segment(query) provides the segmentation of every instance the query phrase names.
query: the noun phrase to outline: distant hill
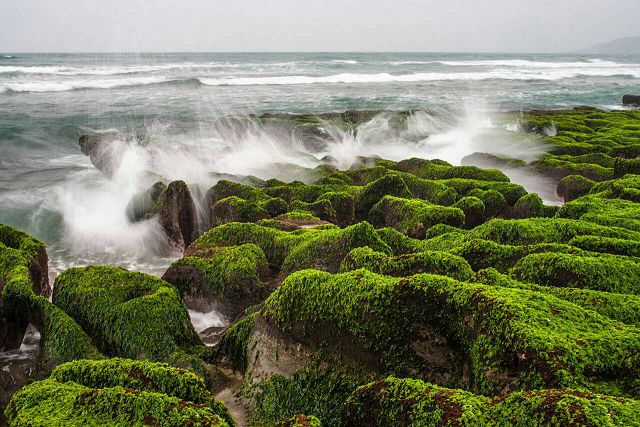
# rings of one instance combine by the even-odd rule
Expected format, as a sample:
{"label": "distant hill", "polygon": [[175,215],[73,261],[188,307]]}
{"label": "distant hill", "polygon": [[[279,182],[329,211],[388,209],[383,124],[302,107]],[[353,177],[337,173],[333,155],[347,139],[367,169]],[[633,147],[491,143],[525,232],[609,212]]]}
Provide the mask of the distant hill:
{"label": "distant hill", "polygon": [[598,44],[581,52],[582,53],[605,54],[640,54],[640,37],[626,37],[624,38],[620,38],[604,43]]}

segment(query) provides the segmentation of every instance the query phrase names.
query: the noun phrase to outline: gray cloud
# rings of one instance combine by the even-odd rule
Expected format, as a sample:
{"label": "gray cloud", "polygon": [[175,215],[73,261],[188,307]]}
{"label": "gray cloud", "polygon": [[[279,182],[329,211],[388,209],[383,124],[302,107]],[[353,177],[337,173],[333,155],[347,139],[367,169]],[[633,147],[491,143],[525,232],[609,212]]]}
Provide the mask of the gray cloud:
{"label": "gray cloud", "polygon": [[0,0],[0,50],[5,52],[193,51],[412,51],[552,52],[578,50],[614,38],[638,34],[637,26],[640,15],[640,0],[397,0],[393,1],[335,0],[235,0],[108,0],[99,2],[94,0]]}

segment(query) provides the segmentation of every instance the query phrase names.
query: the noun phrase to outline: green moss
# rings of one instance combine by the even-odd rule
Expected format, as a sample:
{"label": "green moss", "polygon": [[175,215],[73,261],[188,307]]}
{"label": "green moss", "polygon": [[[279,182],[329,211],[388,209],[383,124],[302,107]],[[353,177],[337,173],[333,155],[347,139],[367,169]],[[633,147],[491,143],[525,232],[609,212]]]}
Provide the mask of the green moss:
{"label": "green moss", "polygon": [[403,179],[395,175],[386,175],[363,187],[357,196],[355,202],[355,206],[354,210],[356,218],[360,220],[365,220],[369,217],[369,212],[384,196],[394,196],[402,198],[411,199],[413,195],[403,180]]}
{"label": "green moss", "polygon": [[509,182],[508,178],[502,171],[491,169],[483,169],[473,166],[455,166],[439,164],[428,160],[416,158],[403,160],[392,166],[392,168],[403,172],[407,172],[420,178],[433,180],[457,178],[471,179],[485,181]]}
{"label": "green moss", "polygon": [[261,301],[268,294],[268,289],[262,281],[267,279],[269,274],[269,265],[263,251],[257,246],[252,243],[239,246],[199,248],[189,248],[184,257],[173,263],[165,273],[162,278],[176,287],[184,298],[202,300],[209,304],[215,301],[218,310],[230,317],[234,317],[238,312],[251,305]]}
{"label": "green moss", "polygon": [[505,426],[545,426],[574,425],[593,426],[636,425],[640,414],[640,402],[568,389],[556,389],[511,393],[503,397],[492,399],[460,390],[444,388],[417,380],[390,377],[358,388],[345,403],[341,418],[341,426],[380,426],[399,425],[416,427],[443,426],[484,426],[488,425]]}
{"label": "green moss", "polygon": [[284,278],[291,273],[306,268],[313,268],[333,272],[338,271],[340,264],[346,255],[354,248],[367,246],[373,249],[391,255],[391,249],[383,242],[370,224],[363,222],[343,229],[330,229],[320,231],[292,247],[283,263],[280,277]]}
{"label": "green moss", "polygon": [[553,216],[558,208],[544,206],[542,199],[536,193],[530,193],[520,198],[513,208],[512,215],[515,218],[548,217]]}
{"label": "green moss", "polygon": [[640,326],[640,296],[614,293],[567,287],[551,287],[521,282],[499,272],[493,268],[488,268],[476,272],[475,282],[504,287],[526,289],[552,295],[558,298],[565,300],[589,310],[595,311],[603,315],[630,325]]}
{"label": "green moss", "polygon": [[614,171],[613,178],[619,178],[623,177],[628,174],[633,174],[637,175],[640,174],[640,159],[617,159],[614,166]]}
{"label": "green moss", "polygon": [[633,260],[612,255],[607,257],[595,257],[581,256],[559,253],[541,253],[529,255],[521,259],[512,270],[512,274],[520,280],[547,286],[565,286],[621,293],[640,294],[640,264]]}
{"label": "green moss", "polygon": [[281,220],[304,221],[321,221],[319,217],[314,216],[310,211],[298,210],[293,210],[295,211],[288,212],[277,217]]}
{"label": "green moss", "polygon": [[47,367],[52,367],[62,363],[82,358],[98,359],[102,357],[92,343],[90,339],[78,324],[67,314],[44,297],[35,295],[31,289],[30,282],[26,279],[26,275],[14,275],[5,285],[3,291],[3,300],[12,306],[19,307],[35,325],[41,334],[42,358],[41,363]]}
{"label": "green moss", "polygon": [[228,425],[210,408],[184,402],[177,398],[154,393],[133,391],[118,387],[103,389],[91,389],[75,383],[62,383],[52,380],[45,380],[22,389],[15,395],[10,405],[5,412],[10,426],[42,426],[61,425],[106,426],[163,424],[168,426],[197,425],[207,425],[224,426]]}
{"label": "green moss", "polygon": [[382,241],[389,246],[394,254],[398,255],[412,253],[420,251],[422,248],[422,242],[416,239],[410,238],[393,228],[385,227],[386,228],[377,229],[376,232]]}
{"label": "green moss", "polygon": [[557,186],[557,194],[564,199],[565,203],[571,201],[588,193],[594,184],[594,181],[579,175],[569,175],[560,180]]}
{"label": "green moss", "polygon": [[[640,233],[634,232],[618,227],[601,225],[585,221],[567,219],[543,218],[532,218],[517,220],[494,219],[479,226],[469,232],[465,239],[470,240],[475,238],[494,241],[501,244],[518,245],[524,245],[540,243],[567,243],[576,236],[591,235],[606,237],[640,240]],[[561,210],[559,215],[563,215]]]}
{"label": "green moss", "polygon": [[321,194],[315,202],[327,201],[331,204],[332,208],[335,213],[337,224],[341,226],[348,226],[355,222],[355,199],[351,193],[344,191],[336,192],[338,191],[332,191]]}
{"label": "green moss", "polygon": [[485,205],[479,198],[471,196],[466,196],[457,201],[453,206],[453,208],[457,208],[463,211],[465,220],[464,223],[465,228],[472,228],[484,222],[485,214]]}
{"label": "green moss", "polygon": [[266,381],[261,382],[255,385],[255,392],[252,396],[255,407],[255,411],[251,421],[252,425],[261,426],[270,426],[301,413],[307,414],[315,417],[325,426],[338,426],[342,404],[356,387],[364,382],[361,378],[327,371],[303,370],[293,374],[291,378],[287,378],[277,375]]}
{"label": "green moss", "polygon": [[473,239],[461,242],[449,251],[466,259],[474,270],[492,267],[500,271],[506,272],[525,256],[536,253],[562,253],[584,255],[590,255],[584,251],[569,245],[554,243],[544,243],[521,246],[503,245],[490,240]]}
{"label": "green moss", "polygon": [[462,210],[454,207],[446,207],[432,204],[425,201],[410,199],[406,199],[390,196],[385,196],[370,210],[370,220],[375,226],[382,227],[392,227],[410,237],[419,238],[424,238],[426,230],[436,224],[445,224],[453,226],[460,226],[465,222],[465,217]]}
{"label": "green moss", "polygon": [[367,247],[353,249],[343,261],[339,271],[345,272],[365,268],[370,271],[387,276],[402,277],[422,273],[436,274],[451,277],[457,280],[466,281],[471,280],[474,274],[470,266],[463,258],[444,252],[429,251],[391,257],[382,253],[376,252]]}
{"label": "green moss", "polygon": [[100,350],[106,355],[134,358],[142,358],[159,361],[167,360],[172,353],[185,351],[202,343],[194,330],[184,303],[181,299],[177,289],[158,278],[141,273],[133,273],[117,267],[88,267],[69,269],[58,276],[54,287],[53,302],[76,320],[89,335]]}
{"label": "green moss", "polygon": [[308,203],[300,201],[296,201],[292,202],[291,207],[294,211],[306,211],[310,212],[317,217],[322,220],[334,223],[337,223],[337,218],[336,213],[330,201],[326,200],[320,200],[312,203]]}
{"label": "green moss", "polygon": [[330,271],[337,271],[344,257],[353,249],[357,247],[368,246],[376,250],[391,254],[391,249],[383,242],[370,224],[363,222],[341,229],[316,227],[312,229],[305,229],[288,232],[252,224],[233,223],[214,228],[201,236],[193,245],[194,250],[207,250],[211,247],[235,245],[241,245],[247,243],[253,243],[262,249],[270,263],[281,267],[279,276],[282,278],[294,271],[306,268],[314,268]]}
{"label": "green moss", "polygon": [[486,190],[474,189],[467,194],[467,196],[476,197],[482,201],[484,205],[484,216],[487,218],[491,218],[500,215],[505,211],[507,204],[505,197],[499,192],[495,190]]}
{"label": "green moss", "polygon": [[640,242],[632,240],[594,236],[577,236],[570,240],[568,244],[582,249],[586,251],[605,253],[636,257],[640,257]]}
{"label": "green moss", "polygon": [[[482,393],[494,393],[502,389],[536,389],[542,387],[574,387],[588,384],[596,390],[602,380],[630,381],[638,376],[633,367],[639,363],[640,330],[616,321],[553,296],[535,291],[465,283],[441,276],[417,275],[410,278],[395,279],[360,270],[337,275],[314,271],[304,271],[292,274],[267,300],[260,315],[284,333],[294,332],[308,336],[320,329],[330,327],[336,333],[347,333],[362,346],[380,357],[384,372],[406,375],[432,377],[451,384],[466,385],[472,390]],[[446,376],[441,376],[443,367],[427,357],[423,359],[412,346],[421,325],[426,325],[441,334],[451,346],[461,350],[459,370],[465,363],[469,364],[469,378],[452,366],[447,367]]]}
{"label": "green moss", "polygon": [[219,341],[216,345],[211,356],[213,362],[225,361],[229,361],[234,371],[244,372],[247,367],[247,349],[249,336],[253,328],[255,317],[258,315],[256,310],[235,323],[224,331]]}
{"label": "green moss", "polygon": [[313,415],[309,416],[302,414],[298,414],[285,421],[281,422],[277,427],[321,427],[321,423],[319,419]]}

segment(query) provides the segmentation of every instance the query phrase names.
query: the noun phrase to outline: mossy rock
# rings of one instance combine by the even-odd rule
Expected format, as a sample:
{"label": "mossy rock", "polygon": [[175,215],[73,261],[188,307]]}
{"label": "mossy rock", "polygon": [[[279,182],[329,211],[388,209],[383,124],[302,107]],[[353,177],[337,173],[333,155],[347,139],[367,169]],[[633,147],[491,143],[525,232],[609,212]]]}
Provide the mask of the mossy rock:
{"label": "mossy rock", "polygon": [[235,246],[251,243],[257,245],[264,253],[267,259],[279,272],[277,281],[281,281],[289,274],[300,269],[313,268],[333,272],[337,272],[344,257],[354,248],[368,246],[375,250],[385,253],[391,254],[391,250],[380,238],[373,227],[365,221],[342,229],[332,226],[327,228],[319,227],[308,229],[302,229],[289,232],[254,224],[234,223],[226,224],[212,229],[202,235],[192,246],[189,250],[200,251],[206,251],[213,247],[226,246]]}
{"label": "mossy rock", "polygon": [[465,219],[464,213],[461,209],[454,207],[448,207],[432,204],[426,201],[389,196],[385,196],[372,208],[369,215],[371,223],[375,226],[380,227],[392,227],[412,238],[424,238],[426,230],[437,224],[444,224],[454,226],[463,226]]}
{"label": "mossy rock", "polygon": [[557,212],[558,208],[553,206],[545,206],[541,198],[536,193],[530,193],[520,198],[513,208],[511,214],[512,218],[520,219],[536,217],[552,217]]}
{"label": "mossy rock", "polygon": [[284,361],[285,351],[303,343],[308,348],[324,349],[336,357],[345,358],[336,342],[349,342],[365,351],[359,359],[363,363],[370,357],[377,358],[378,372],[415,377],[484,394],[492,394],[507,390],[531,390],[543,387],[588,387],[592,390],[611,390],[610,383],[616,382],[616,394],[635,395],[633,383],[639,374],[634,367],[639,363],[640,329],[619,322],[560,298],[537,291],[460,282],[442,276],[420,275],[399,279],[382,276],[363,270],[336,275],[308,270],[293,274],[268,298],[255,323],[249,342],[249,370],[256,376],[274,356],[252,350],[254,339],[262,343],[276,337],[291,344],[274,344],[272,348]]}
{"label": "mossy rock", "polygon": [[591,255],[591,254],[568,244],[552,243],[543,243],[519,246],[511,245],[503,245],[491,240],[472,239],[461,242],[450,249],[450,252],[463,258],[476,270],[492,267],[500,271],[505,272],[517,264],[519,260],[530,254],[541,253],[564,253],[574,255]]}
{"label": "mossy rock", "polygon": [[481,199],[471,196],[466,196],[457,201],[452,207],[457,208],[463,211],[465,220],[464,223],[465,228],[472,228],[484,222],[485,214],[485,206]]}
{"label": "mossy rock", "polygon": [[162,279],[176,287],[189,307],[202,312],[218,311],[227,317],[232,319],[248,307],[262,301],[268,294],[268,288],[265,283],[269,278],[270,273],[268,263],[263,251],[257,246],[252,243],[239,246],[197,248],[189,247],[185,252],[185,256],[172,264],[164,274]]}
{"label": "mossy rock", "polygon": [[634,260],[614,255],[594,257],[557,253],[539,253],[528,255],[520,260],[513,268],[512,273],[516,278],[522,281],[548,286],[561,286],[590,289],[611,292],[635,294],[640,294],[640,263]]}
{"label": "mossy rock", "polygon": [[269,213],[257,202],[246,200],[233,195],[216,202],[211,208],[211,212],[212,224],[215,226],[232,222],[255,222],[269,217]]}
{"label": "mossy rock", "polygon": [[546,389],[534,391],[512,393],[493,399],[461,390],[445,388],[418,380],[390,377],[358,388],[349,398],[343,407],[340,426],[382,426],[399,425],[417,427],[465,425],[463,426],[547,426],[570,425],[592,426],[637,425],[640,414],[640,401],[624,399],[572,389]]}
{"label": "mossy rock", "polygon": [[58,276],[54,287],[53,302],[71,316],[88,334],[99,349],[106,355],[160,361],[165,361],[202,344],[191,324],[190,317],[177,289],[166,282],[155,277],[140,273],[134,273],[115,267],[90,266],[92,267],[69,269]]}
{"label": "mossy rock", "polygon": [[59,366],[48,379],[30,384],[14,395],[5,412],[9,426],[91,425],[112,426],[130,425],[203,426],[235,426],[234,422],[224,404],[214,400],[202,381],[192,373],[162,364],[121,359],[110,359],[102,361],[82,360]]}
{"label": "mossy rock", "polygon": [[44,244],[28,235],[14,228],[0,224],[0,294],[0,350],[12,350],[20,347],[30,320],[29,304],[17,299],[8,298],[4,294],[3,289],[12,283],[30,297],[38,295],[48,297],[51,292],[48,275],[48,258]]}
{"label": "mossy rock", "polygon": [[462,281],[470,281],[474,275],[473,271],[464,258],[445,252],[427,251],[391,257],[383,253],[376,252],[367,247],[353,249],[347,256],[342,263],[340,271],[345,272],[365,268],[370,271],[387,276],[400,277],[411,276],[415,274],[426,273],[447,276]]}
{"label": "mossy rock", "polygon": [[560,180],[557,186],[557,194],[564,199],[565,203],[571,201],[588,193],[594,184],[594,181],[579,175],[569,175]]}
{"label": "mossy rock", "polygon": [[369,217],[369,212],[384,196],[392,196],[409,199],[414,197],[402,178],[396,175],[385,175],[377,180],[364,186],[356,198],[354,211],[356,219],[361,220],[365,220]]}
{"label": "mossy rock", "polygon": [[592,310],[610,318],[631,325],[640,326],[640,295],[623,294],[568,287],[544,286],[521,282],[500,272],[494,268],[490,267],[477,272],[473,281],[484,284],[512,288],[526,289],[552,295],[582,307],[588,310]]}
{"label": "mossy rock", "polygon": [[[562,218],[530,218],[517,220],[495,219],[491,220],[473,229],[466,235],[465,239],[470,240],[475,239],[492,240],[498,243],[512,245],[527,245],[539,243],[567,243],[576,236],[589,235],[624,239],[640,240],[640,233],[616,226],[602,225],[587,221]],[[567,204],[559,211],[558,215],[562,216]]]}

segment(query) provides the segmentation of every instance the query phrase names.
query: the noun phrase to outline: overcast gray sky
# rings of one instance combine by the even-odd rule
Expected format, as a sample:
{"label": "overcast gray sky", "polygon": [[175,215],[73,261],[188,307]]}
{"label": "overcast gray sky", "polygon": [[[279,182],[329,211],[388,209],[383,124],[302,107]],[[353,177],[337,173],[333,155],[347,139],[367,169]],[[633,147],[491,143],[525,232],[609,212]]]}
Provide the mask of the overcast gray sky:
{"label": "overcast gray sky", "polygon": [[640,34],[640,0],[369,0],[173,0],[0,0],[0,52],[28,52],[171,51],[490,51],[554,52],[577,50],[615,38]]}

